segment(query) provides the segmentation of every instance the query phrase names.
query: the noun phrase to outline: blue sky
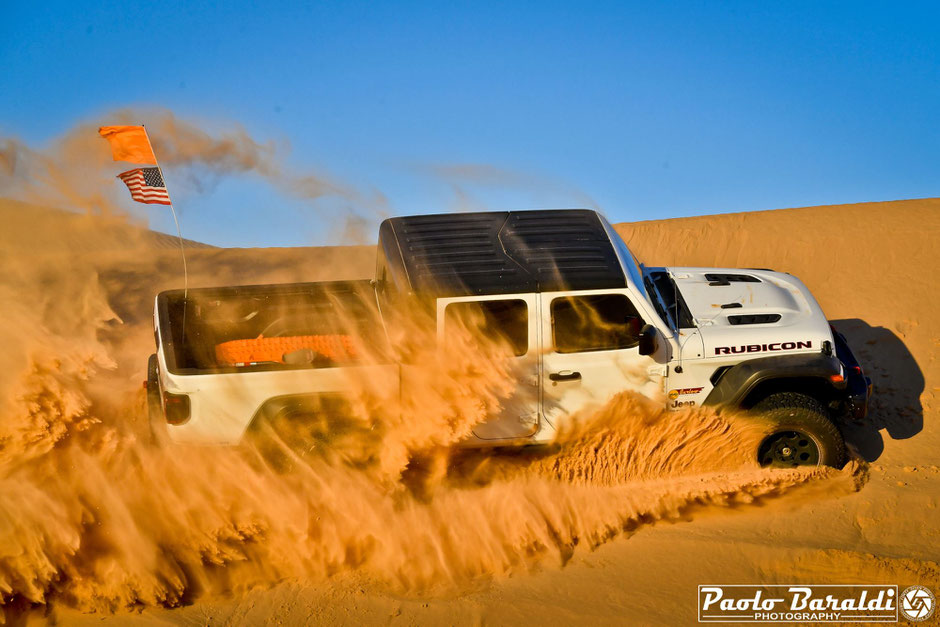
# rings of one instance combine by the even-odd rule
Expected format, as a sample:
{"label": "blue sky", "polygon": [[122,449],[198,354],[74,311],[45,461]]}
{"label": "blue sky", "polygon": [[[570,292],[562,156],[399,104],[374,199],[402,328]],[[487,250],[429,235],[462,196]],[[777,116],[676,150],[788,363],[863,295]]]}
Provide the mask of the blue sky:
{"label": "blue sky", "polygon": [[[315,171],[388,199],[382,211],[352,207],[365,217],[365,240],[374,239],[374,223],[382,213],[407,214],[475,207],[497,209],[594,205],[615,222],[786,207],[940,196],[940,6],[936,3],[719,2],[313,3],[45,3],[5,2],[0,14],[0,132],[40,146],[73,125],[125,106],[162,107],[214,129],[238,122],[257,138],[291,146],[286,161],[294,171]],[[252,175],[222,179],[200,190],[183,185],[184,173],[167,172],[187,237],[221,245],[304,245],[333,240],[348,203],[327,200],[313,205],[284,195]],[[157,230],[172,230],[172,221],[160,207],[138,207]]]}

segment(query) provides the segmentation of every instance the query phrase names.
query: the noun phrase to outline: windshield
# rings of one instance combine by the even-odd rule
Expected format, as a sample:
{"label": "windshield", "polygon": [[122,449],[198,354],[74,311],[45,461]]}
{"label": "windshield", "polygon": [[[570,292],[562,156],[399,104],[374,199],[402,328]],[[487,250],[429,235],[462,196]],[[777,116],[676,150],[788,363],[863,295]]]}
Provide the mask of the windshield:
{"label": "windshield", "polygon": [[616,231],[611,227],[609,233],[621,260],[627,272],[630,281],[636,288],[647,300],[651,300],[651,294],[649,294],[637,261],[632,252]]}
{"label": "windshield", "polygon": [[656,271],[648,273],[644,282],[648,291],[653,295],[652,302],[658,313],[673,329],[682,328],[693,328],[697,326],[675,283],[666,271]]}

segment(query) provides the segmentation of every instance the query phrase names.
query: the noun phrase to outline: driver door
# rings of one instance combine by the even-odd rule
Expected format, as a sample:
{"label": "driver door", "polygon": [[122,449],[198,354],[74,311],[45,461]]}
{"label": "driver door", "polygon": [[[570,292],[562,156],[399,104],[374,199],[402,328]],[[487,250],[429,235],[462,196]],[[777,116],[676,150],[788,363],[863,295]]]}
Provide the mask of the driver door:
{"label": "driver door", "polygon": [[549,424],[557,429],[563,419],[577,412],[599,409],[618,393],[629,389],[653,398],[662,388],[662,376],[657,374],[657,364],[651,357],[639,355],[639,332],[646,322],[625,291],[585,291],[544,293],[540,295],[543,328],[542,401],[542,416]]}

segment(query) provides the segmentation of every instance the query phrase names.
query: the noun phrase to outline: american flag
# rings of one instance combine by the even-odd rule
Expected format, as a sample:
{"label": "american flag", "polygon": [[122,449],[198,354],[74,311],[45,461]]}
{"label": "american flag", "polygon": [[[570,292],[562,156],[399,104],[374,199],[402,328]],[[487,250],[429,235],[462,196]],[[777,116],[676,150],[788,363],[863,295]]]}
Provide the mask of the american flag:
{"label": "american flag", "polygon": [[127,185],[133,200],[141,203],[170,205],[171,203],[166,187],[159,168],[155,167],[139,168],[122,173],[117,176]]}

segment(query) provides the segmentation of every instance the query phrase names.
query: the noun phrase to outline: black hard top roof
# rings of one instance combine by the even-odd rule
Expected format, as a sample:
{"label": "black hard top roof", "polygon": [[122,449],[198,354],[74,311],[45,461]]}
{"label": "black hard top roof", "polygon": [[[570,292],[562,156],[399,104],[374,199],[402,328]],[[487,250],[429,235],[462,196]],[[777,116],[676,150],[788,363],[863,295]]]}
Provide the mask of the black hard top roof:
{"label": "black hard top roof", "polygon": [[579,209],[442,214],[389,218],[380,225],[377,278],[391,281],[399,291],[436,296],[515,293],[625,287],[627,280],[601,218],[595,211]]}

